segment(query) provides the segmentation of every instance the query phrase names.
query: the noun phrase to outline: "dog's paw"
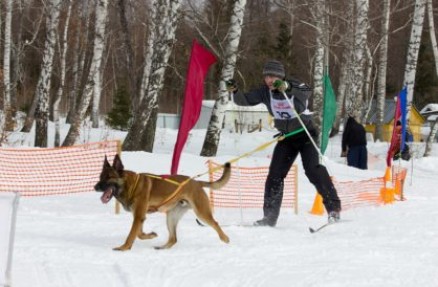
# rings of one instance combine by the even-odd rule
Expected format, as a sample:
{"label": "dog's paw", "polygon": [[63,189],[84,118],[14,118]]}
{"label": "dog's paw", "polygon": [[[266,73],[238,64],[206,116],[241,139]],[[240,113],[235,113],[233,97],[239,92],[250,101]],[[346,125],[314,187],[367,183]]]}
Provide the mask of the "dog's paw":
{"label": "dog's paw", "polygon": [[112,249],[115,251],[126,251],[131,249],[131,246],[122,245],[123,246],[116,247]]}
{"label": "dog's paw", "polygon": [[144,240],[148,239],[152,239],[158,236],[157,235],[155,232],[150,232],[152,233],[142,233],[139,235],[138,236],[139,239]]}

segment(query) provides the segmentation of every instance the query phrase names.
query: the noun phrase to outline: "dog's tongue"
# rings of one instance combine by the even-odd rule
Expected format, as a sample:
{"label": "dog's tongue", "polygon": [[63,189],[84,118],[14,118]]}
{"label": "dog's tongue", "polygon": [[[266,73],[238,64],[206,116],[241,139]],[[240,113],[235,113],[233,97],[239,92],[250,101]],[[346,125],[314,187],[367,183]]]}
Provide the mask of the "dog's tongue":
{"label": "dog's tongue", "polygon": [[112,197],[112,188],[108,188],[103,194],[101,197],[101,202],[105,204],[109,202]]}

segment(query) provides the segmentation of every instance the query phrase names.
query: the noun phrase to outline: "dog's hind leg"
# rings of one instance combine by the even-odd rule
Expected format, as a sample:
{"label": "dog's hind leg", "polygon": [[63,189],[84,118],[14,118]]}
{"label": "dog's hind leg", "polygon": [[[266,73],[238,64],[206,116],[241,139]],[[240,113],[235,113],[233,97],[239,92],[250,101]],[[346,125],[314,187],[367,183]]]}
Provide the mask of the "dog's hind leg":
{"label": "dog's hind leg", "polygon": [[182,217],[187,211],[190,207],[186,201],[181,201],[174,207],[167,211],[166,218],[169,235],[168,242],[164,245],[159,247],[155,247],[155,249],[168,249],[172,247],[177,241],[176,229],[179,221]]}
{"label": "dog's hind leg", "polygon": [[223,231],[219,225],[215,220],[213,217],[211,209],[209,203],[208,198],[204,192],[202,191],[199,195],[198,199],[194,201],[192,205],[194,211],[196,215],[199,219],[213,228],[218,234],[220,238],[223,242],[228,243],[230,242],[229,238]]}

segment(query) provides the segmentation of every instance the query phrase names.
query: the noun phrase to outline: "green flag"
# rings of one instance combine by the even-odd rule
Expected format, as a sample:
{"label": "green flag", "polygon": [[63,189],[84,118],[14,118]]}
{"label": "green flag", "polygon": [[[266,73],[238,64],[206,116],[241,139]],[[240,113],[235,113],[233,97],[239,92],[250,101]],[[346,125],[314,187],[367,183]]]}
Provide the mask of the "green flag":
{"label": "green flag", "polygon": [[322,131],[321,140],[321,153],[324,154],[328,144],[329,136],[332,127],[335,120],[336,114],[336,99],[335,94],[332,87],[330,79],[327,73],[324,73],[323,81],[324,91],[323,115]]}

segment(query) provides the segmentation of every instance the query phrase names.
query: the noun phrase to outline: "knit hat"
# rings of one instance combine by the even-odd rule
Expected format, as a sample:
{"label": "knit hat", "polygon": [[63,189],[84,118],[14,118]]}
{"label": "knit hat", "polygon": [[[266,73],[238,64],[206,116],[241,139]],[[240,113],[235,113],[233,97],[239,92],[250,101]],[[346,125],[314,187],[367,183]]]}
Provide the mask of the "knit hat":
{"label": "knit hat", "polygon": [[263,68],[263,76],[267,76],[268,75],[273,76],[277,76],[280,78],[284,78],[285,76],[285,72],[283,64],[276,60],[270,60],[266,62]]}

